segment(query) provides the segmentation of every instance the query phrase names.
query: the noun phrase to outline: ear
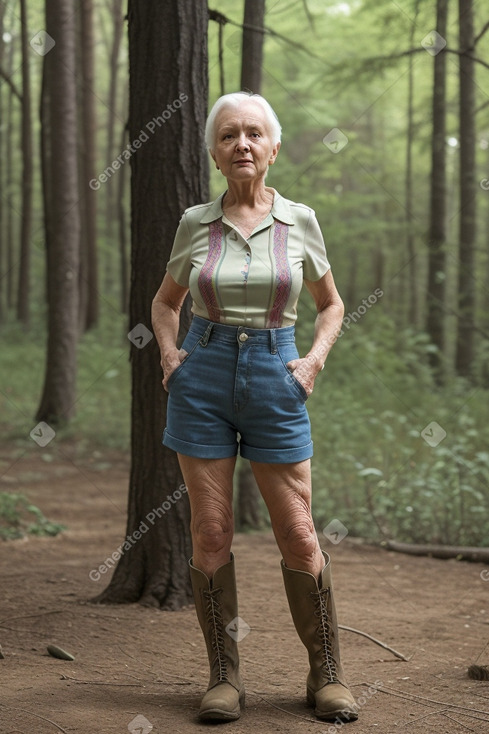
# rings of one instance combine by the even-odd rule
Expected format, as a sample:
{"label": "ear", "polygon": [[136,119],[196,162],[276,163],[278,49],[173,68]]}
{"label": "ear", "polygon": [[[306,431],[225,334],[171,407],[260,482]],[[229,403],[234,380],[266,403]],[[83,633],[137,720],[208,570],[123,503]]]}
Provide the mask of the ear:
{"label": "ear", "polygon": [[209,149],[209,152],[211,156],[215,163],[217,171],[218,170],[220,170],[219,166],[217,163],[215,155],[213,150]]}
{"label": "ear", "polygon": [[271,153],[269,161],[269,165],[273,165],[277,156],[281,146],[281,142],[277,142],[274,146]]}

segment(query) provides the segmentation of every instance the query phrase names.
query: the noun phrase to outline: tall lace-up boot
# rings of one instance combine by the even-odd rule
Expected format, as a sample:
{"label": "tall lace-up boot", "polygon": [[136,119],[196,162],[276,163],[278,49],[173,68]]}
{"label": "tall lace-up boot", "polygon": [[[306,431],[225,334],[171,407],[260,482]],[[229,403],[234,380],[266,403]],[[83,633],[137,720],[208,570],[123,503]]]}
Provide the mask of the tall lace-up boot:
{"label": "tall lace-up boot", "polygon": [[240,704],[244,706],[245,694],[239,673],[239,660],[236,640],[226,630],[226,626],[238,616],[236,586],[233,553],[230,562],[218,568],[211,579],[193,565],[190,558],[189,565],[197,616],[205,639],[210,667],[210,675],[208,689],[201,703],[199,718],[204,721],[230,721],[240,718]]}
{"label": "tall lace-up boot", "polygon": [[337,719],[342,722],[356,720],[358,716],[358,708],[346,682],[340,660],[338,631],[332,585],[330,557],[324,552],[325,564],[318,581],[311,573],[287,568],[282,560],[282,568],[285,587],[294,624],[300,638],[309,653],[310,669],[307,680],[307,703],[315,708],[315,713],[318,719],[332,721]]}

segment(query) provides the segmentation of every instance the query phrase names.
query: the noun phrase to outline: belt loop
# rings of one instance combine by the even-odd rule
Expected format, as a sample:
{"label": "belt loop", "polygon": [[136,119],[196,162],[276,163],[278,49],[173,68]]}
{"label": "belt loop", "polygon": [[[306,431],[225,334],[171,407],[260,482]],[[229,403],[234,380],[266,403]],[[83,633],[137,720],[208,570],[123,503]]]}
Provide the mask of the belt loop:
{"label": "belt loop", "polygon": [[214,325],[215,324],[211,322],[206,329],[205,333],[203,335],[200,340],[200,343],[202,347],[206,347],[212,332]]}
{"label": "belt loop", "polygon": [[276,354],[277,352],[276,334],[276,330],[271,328],[270,333],[270,340],[271,354]]}

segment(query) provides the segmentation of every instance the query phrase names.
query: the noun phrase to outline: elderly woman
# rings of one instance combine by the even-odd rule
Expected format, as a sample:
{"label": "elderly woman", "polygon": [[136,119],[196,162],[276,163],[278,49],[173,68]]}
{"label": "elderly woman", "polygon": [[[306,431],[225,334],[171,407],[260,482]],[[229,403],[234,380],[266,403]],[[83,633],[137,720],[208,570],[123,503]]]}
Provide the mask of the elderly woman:
{"label": "elderly woman", "polygon": [[[210,667],[210,682],[199,711],[200,720],[217,721],[238,719],[245,694],[240,675],[236,629],[238,613],[232,544],[233,534],[233,480],[237,451],[249,461],[268,510],[282,560],[283,578],[294,625],[309,654],[310,670],[307,681],[307,700],[320,720],[356,720],[358,710],[342,672],[329,557],[320,549],[311,514],[311,433],[305,402],[341,328],[344,307],[336,289],[317,220],[309,207],[286,199],[264,183],[268,168],[275,163],[280,148],[281,128],[275,113],[263,97],[239,92],[222,96],[211,110],[206,127],[206,143],[217,168],[227,180],[227,190],[213,202],[188,208],[180,221],[166,273],[153,302],[153,324],[161,352],[164,388],[170,393],[163,443],[176,451],[190,500],[193,555],[189,564],[197,615],[206,643]],[[297,301],[304,282],[316,304],[317,316],[311,350],[301,359],[293,342]],[[194,317],[181,349],[176,346],[180,309],[190,289]]]}

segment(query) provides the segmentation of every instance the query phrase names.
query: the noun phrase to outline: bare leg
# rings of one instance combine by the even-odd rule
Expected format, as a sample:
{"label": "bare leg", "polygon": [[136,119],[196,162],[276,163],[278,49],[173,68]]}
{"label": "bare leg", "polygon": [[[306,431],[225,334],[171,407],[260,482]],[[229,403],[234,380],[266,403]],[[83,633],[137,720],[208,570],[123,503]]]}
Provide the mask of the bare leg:
{"label": "bare leg", "polygon": [[311,513],[311,486],[310,459],[298,463],[280,464],[250,463],[261,493],[268,508],[275,537],[287,568],[310,572],[317,578],[324,566],[324,558],[321,552]]}
{"label": "bare leg", "polygon": [[233,488],[233,476],[236,458],[218,459],[202,459],[178,454],[179,463],[188,492],[191,509],[191,532],[193,548],[193,566],[203,571],[210,580],[218,568],[229,562],[234,530],[234,524],[232,500]]}

